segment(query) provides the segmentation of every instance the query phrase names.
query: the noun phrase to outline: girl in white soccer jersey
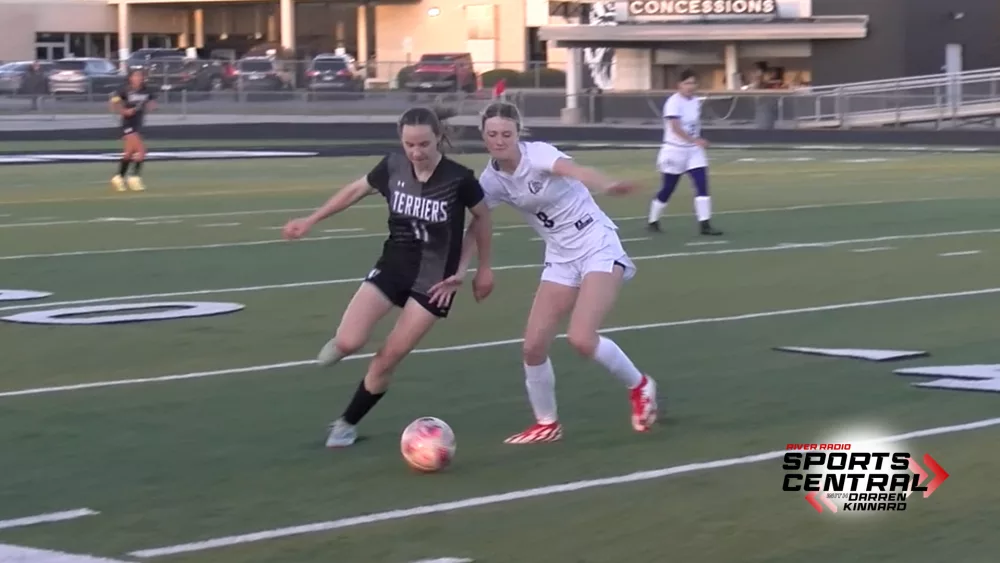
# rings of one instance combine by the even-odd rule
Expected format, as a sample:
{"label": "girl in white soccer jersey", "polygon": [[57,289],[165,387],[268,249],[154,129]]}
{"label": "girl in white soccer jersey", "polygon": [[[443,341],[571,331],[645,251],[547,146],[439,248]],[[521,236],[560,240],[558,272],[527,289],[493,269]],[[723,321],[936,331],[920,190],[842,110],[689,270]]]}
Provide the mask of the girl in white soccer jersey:
{"label": "girl in white soccer jersey", "polygon": [[723,234],[711,226],[710,221],[712,213],[711,197],[708,191],[708,164],[706,150],[708,143],[701,135],[701,102],[695,96],[697,78],[693,71],[684,70],[676,92],[668,98],[663,106],[664,128],[663,142],[657,158],[657,166],[662,176],[662,187],[650,203],[649,230],[660,232],[659,220],[682,175],[686,173],[691,177],[696,193],[694,204],[701,234],[715,236]]}
{"label": "girl in white soccer jersey", "polygon": [[[568,342],[582,355],[598,362],[631,390],[632,426],[638,432],[648,431],[657,417],[656,385],[654,380],[638,370],[630,359],[613,341],[598,334],[605,317],[613,306],[622,283],[634,276],[635,266],[622,247],[615,225],[596,203],[589,190],[615,195],[629,193],[633,189],[628,183],[611,181],[594,169],[580,165],[550,144],[520,141],[521,121],[517,107],[507,102],[494,102],[482,114],[482,133],[491,158],[480,177],[488,207],[505,203],[518,210],[545,242],[545,264],[524,333],[523,356],[527,392],[537,423],[505,441],[510,444],[549,442],[562,438],[562,428],[557,415],[554,373],[548,350],[557,333],[560,323],[569,315]],[[470,260],[474,245],[467,238],[465,262]]]}

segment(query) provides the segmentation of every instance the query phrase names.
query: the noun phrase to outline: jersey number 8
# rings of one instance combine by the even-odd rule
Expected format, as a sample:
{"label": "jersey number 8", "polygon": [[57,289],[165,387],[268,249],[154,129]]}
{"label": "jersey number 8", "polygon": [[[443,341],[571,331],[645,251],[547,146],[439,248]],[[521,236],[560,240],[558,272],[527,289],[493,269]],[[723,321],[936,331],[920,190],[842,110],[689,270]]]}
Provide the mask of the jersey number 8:
{"label": "jersey number 8", "polygon": [[415,238],[420,241],[425,243],[429,241],[429,234],[426,226],[417,220],[413,219],[411,222],[414,233]]}
{"label": "jersey number 8", "polygon": [[544,227],[550,229],[554,227],[554,221],[548,217],[545,212],[540,211],[536,213],[536,217],[537,217]]}

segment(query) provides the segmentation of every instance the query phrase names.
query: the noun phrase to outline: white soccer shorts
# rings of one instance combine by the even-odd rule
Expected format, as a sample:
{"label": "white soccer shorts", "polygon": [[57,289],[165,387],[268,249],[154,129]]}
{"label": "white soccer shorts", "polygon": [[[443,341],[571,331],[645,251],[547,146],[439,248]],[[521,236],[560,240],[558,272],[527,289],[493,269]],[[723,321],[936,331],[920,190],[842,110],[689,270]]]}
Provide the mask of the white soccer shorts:
{"label": "white soccer shorts", "polygon": [[662,145],[657,158],[657,168],[661,173],[675,175],[681,175],[691,170],[699,168],[706,168],[708,165],[708,159],[706,151],[702,147],[696,146],[686,146]]}
{"label": "white soccer shorts", "polygon": [[616,232],[610,230],[604,239],[604,244],[597,250],[578,260],[566,262],[546,262],[541,275],[541,280],[569,287],[580,287],[585,276],[592,272],[612,273],[617,262],[624,267],[624,280],[628,281],[635,276],[637,268],[624,249]]}

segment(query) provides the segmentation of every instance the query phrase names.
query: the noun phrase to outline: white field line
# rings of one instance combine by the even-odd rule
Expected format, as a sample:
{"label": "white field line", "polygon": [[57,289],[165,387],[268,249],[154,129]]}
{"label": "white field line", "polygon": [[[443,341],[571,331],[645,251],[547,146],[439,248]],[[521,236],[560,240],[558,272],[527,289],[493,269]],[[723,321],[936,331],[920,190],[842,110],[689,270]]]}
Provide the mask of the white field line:
{"label": "white field line", "polygon": [[[99,514],[98,512],[84,508],[78,509],[63,511],[13,519],[4,520],[0,520],[0,530],[34,525],[48,523],[60,522]],[[1,557],[0,561],[4,561]]]}
{"label": "white field line", "polygon": [[201,227],[209,228],[228,227],[234,227],[242,225],[238,222],[229,222],[225,223],[214,223],[198,225]]}
{"label": "white field line", "polygon": [[883,246],[879,247],[872,247],[866,248],[854,249],[850,252],[861,253],[867,253],[884,251],[893,250],[896,248],[895,247],[887,246]]}
{"label": "white field line", "polygon": [[652,240],[652,237],[636,237],[632,238],[623,238],[619,241],[623,243],[628,242],[632,242],[645,241]]}
{"label": "white field line", "polygon": [[[957,292],[929,294],[788,309],[715,317],[711,317],[605,328],[598,331],[603,334],[707,324],[726,323],[766,318],[879,306],[886,305],[995,294],[1000,293],[1000,287]],[[313,365],[317,361],[309,359],[251,366],[153,377],[102,381],[68,385],[33,388],[0,392],[0,398],[69,392],[82,390],[205,378],[211,377],[270,371]],[[444,353],[483,349],[523,343],[523,338],[507,339],[431,348],[415,349],[412,354]],[[342,361],[367,359],[373,357],[373,352],[348,357]],[[559,334],[557,338],[565,338],[566,334]]]}
{"label": "white field line", "polygon": [[[641,482],[686,474],[753,464],[782,458],[786,454],[785,449],[756,454],[681,465],[597,479],[577,481],[492,495],[468,498],[456,501],[439,503],[296,526],[265,530],[253,533],[223,537],[190,543],[136,551],[128,554],[135,557],[150,558],[196,552],[293,536],[349,528],[383,522],[406,519],[522,500],[630,483]],[[956,425],[942,426],[875,439],[880,442],[900,442],[925,437],[949,434],[1000,426],[1000,418],[992,418]]]}
{"label": "white field line", "polygon": [[982,252],[979,250],[972,250],[968,251],[963,251],[943,253],[939,254],[940,257],[947,257],[966,256],[979,254]]}
{"label": "white field line", "polygon": [[128,563],[124,561],[86,555],[83,555],[4,544],[0,544],[0,562],[5,563]]}
{"label": "white field line", "polygon": [[412,563],[474,563],[474,559],[462,558],[445,557],[443,558],[424,559],[411,562]]}
{"label": "white field line", "polygon": [[[16,260],[65,257],[139,253],[151,252],[196,250],[260,246],[279,244],[289,244],[291,242],[278,238],[264,240],[177,246],[151,247],[142,247],[118,249],[77,251],[0,256],[0,260]],[[376,237],[385,238],[385,233],[368,233],[370,234],[336,235],[303,238],[294,242],[310,242],[348,239],[371,238]]]}
{"label": "white field line", "polygon": [[[363,277],[347,278],[288,283],[172,292],[130,295],[65,301],[12,305],[0,307],[0,312],[8,311],[71,306],[77,306],[144,299],[157,299],[178,297],[251,292],[279,289],[290,289],[363,282]],[[680,252],[634,256],[630,257],[635,261],[655,260],[765,252],[777,252],[802,249],[830,247],[888,240],[921,239],[982,234],[1000,233],[1000,228],[974,231],[953,231],[934,233],[921,233],[906,235],[893,235],[864,239],[851,239],[815,242],[816,243],[783,243],[769,246]],[[495,266],[493,271],[498,271],[542,268],[540,263]]]}
{"label": "white field line", "polygon": [[[239,211],[151,216],[125,217],[111,221],[106,217],[89,219],[50,221],[27,220],[15,223],[0,223],[0,228],[37,227],[70,225],[105,224],[112,222],[139,222],[231,217],[253,215],[311,213],[315,208],[289,208],[282,209],[247,210]],[[716,211],[714,215],[722,215],[790,211],[830,208],[943,201],[970,199],[962,197],[931,197],[899,200],[878,200],[854,202],[811,204],[792,206],[723,211]],[[385,208],[384,204],[357,204],[350,209]],[[647,215],[615,218],[616,221],[648,219]],[[519,224],[503,226],[498,228],[524,228],[529,226]],[[689,213],[668,213],[666,217],[685,216]]]}

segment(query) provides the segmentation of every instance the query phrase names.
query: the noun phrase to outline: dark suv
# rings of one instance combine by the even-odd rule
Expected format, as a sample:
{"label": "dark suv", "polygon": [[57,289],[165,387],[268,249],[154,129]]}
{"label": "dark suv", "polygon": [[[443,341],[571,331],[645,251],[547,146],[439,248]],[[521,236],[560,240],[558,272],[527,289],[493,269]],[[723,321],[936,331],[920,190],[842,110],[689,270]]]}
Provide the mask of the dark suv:
{"label": "dark suv", "polygon": [[349,58],[337,55],[319,55],[313,59],[306,73],[308,91],[315,93],[338,93],[342,92],[363,93],[365,88],[364,78],[357,70],[353,62]]}
{"label": "dark suv", "polygon": [[476,75],[470,53],[452,53],[450,54],[429,54],[423,55],[406,81],[405,87],[412,92],[457,92],[462,91],[470,93],[476,92],[478,88]]}
{"label": "dark suv", "polygon": [[291,72],[285,62],[266,57],[247,57],[236,61],[238,88],[244,91],[278,91],[291,89],[293,85]]}

